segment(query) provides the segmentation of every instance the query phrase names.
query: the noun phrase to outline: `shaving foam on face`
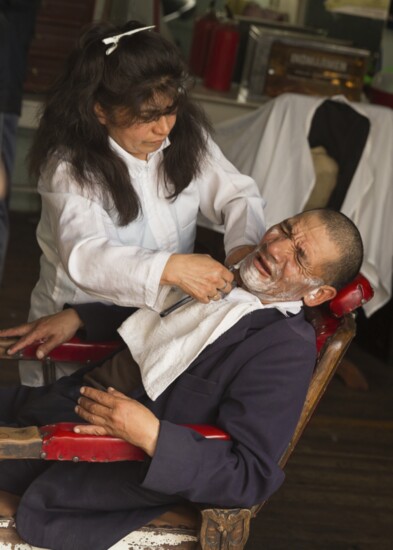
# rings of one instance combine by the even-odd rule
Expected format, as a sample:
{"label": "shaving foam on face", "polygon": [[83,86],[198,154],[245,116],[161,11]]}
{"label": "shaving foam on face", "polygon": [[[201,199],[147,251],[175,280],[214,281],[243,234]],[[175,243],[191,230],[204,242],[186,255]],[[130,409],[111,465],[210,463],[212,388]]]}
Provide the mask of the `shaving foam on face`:
{"label": "shaving foam on face", "polygon": [[262,302],[283,301],[288,301],[301,299],[308,291],[321,285],[321,281],[314,279],[306,278],[294,284],[292,279],[283,277],[277,266],[272,267],[272,273],[270,277],[263,277],[254,264],[253,261],[256,252],[252,252],[238,264],[239,268],[240,277],[246,289],[259,298]]}

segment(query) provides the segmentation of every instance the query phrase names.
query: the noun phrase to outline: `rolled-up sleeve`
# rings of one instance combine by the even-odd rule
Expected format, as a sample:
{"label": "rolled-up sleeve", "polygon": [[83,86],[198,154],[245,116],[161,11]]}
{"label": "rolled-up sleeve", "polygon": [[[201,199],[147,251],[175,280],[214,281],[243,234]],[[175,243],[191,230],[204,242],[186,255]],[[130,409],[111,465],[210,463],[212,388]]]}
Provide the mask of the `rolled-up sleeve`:
{"label": "rolled-up sleeve", "polygon": [[[161,274],[172,252],[151,250],[138,246],[124,244],[117,236],[117,226],[101,203],[90,196],[88,192],[84,192],[68,179],[67,183],[55,184],[50,190],[40,189],[45,215],[45,225],[48,236],[48,242],[41,238],[40,244],[47,258],[55,264],[60,260],[67,275],[81,290],[101,301],[108,301],[118,305],[140,307],[145,306],[159,310],[170,288],[160,286]],[[61,170],[55,177],[61,177]]]}
{"label": "rolled-up sleeve", "polygon": [[224,230],[224,245],[227,253],[235,247],[247,244],[258,244],[266,229],[264,210],[264,201],[254,180],[248,176],[241,174],[230,161],[228,161],[213,140],[209,140],[209,155],[204,164],[203,170],[198,180],[200,199],[200,212],[211,224],[222,225]]}

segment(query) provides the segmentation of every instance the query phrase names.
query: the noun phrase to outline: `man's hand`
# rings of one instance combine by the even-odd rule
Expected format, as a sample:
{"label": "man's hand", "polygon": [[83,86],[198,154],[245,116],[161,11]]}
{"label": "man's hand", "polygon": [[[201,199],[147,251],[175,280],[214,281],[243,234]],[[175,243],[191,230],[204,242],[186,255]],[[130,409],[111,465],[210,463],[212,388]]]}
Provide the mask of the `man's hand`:
{"label": "man's hand", "polygon": [[207,303],[212,299],[220,299],[223,294],[228,294],[232,289],[233,274],[223,265],[208,255],[198,254],[173,254],[170,257],[164,269],[160,282],[164,285],[174,285],[179,287],[186,293],[202,303]]}
{"label": "man's hand", "polygon": [[90,425],[78,425],[73,429],[78,433],[97,435],[111,435],[125,440],[141,448],[150,456],[154,455],[158,437],[160,424],[158,418],[148,409],[137,401],[128,397],[112,388],[108,388],[106,392],[87,387],[81,387],[82,396],[78,401],[78,406],[74,409],[78,415]]}
{"label": "man's hand", "polygon": [[53,315],[44,317],[32,322],[23,324],[13,328],[9,329],[0,330],[0,337],[21,337],[18,341],[7,349],[7,355],[12,355],[20,351],[27,346],[39,343],[36,353],[37,359],[42,359],[53,349],[59,345],[67,341],[74,336],[78,329],[82,328],[83,324],[79,316],[75,310],[70,308]]}

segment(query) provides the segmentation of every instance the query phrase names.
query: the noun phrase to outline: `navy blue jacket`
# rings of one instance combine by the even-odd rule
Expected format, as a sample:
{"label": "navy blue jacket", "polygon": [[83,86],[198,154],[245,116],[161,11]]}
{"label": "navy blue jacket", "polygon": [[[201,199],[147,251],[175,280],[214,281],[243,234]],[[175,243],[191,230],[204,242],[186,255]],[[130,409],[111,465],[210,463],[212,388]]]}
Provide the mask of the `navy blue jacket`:
{"label": "navy blue jacket", "polygon": [[[157,514],[158,509],[148,507],[184,499],[198,503],[226,507],[247,507],[264,501],[282,484],[284,475],[277,463],[291,438],[301,411],[316,359],[315,333],[310,324],[304,320],[303,312],[287,318],[273,308],[250,313],[202,352],[186,371],[153,403],[141,387],[130,394],[151,409],[161,421],[161,425],[155,455],[142,465],[114,463],[100,466],[95,464],[56,464],[39,475],[23,495],[17,517],[17,524],[22,537],[35,545],[63,550],[108,547],[128,532],[144,524]],[[231,434],[232,440],[227,442],[208,440],[181,424],[213,423]],[[110,491],[115,503],[107,496],[102,504],[106,512],[101,514],[99,502],[106,483],[115,488],[123,483],[129,493],[132,482],[138,487],[135,503],[116,501],[115,496],[124,489]],[[89,514],[80,512],[82,494],[86,495],[86,483],[90,485],[85,507],[96,511]],[[73,420],[71,407],[64,414],[64,420]],[[152,496],[157,493],[164,499],[153,503]],[[12,490],[5,486],[0,475],[0,488]],[[54,385],[58,388],[65,384],[64,379]]]}

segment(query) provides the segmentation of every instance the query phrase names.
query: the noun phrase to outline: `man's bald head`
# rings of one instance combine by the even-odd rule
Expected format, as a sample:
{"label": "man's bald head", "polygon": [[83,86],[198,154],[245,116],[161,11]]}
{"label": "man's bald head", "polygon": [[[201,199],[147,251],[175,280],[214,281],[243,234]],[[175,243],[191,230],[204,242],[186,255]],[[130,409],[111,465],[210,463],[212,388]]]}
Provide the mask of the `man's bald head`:
{"label": "man's bald head", "polygon": [[359,272],[363,261],[363,245],[361,235],[355,224],[343,213],[327,209],[315,209],[304,213],[318,216],[321,222],[326,228],[328,236],[339,252],[339,257],[336,261],[327,262],[324,268],[323,282],[328,284],[339,290],[354,279]]}

